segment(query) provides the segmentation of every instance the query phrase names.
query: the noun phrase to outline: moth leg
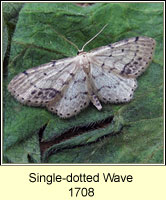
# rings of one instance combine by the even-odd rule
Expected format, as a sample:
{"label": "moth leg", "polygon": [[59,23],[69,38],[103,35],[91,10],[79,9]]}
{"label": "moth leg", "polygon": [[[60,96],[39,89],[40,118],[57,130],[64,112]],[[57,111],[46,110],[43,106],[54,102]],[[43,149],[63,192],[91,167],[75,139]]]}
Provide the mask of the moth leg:
{"label": "moth leg", "polygon": [[97,109],[100,110],[102,109],[102,106],[96,94],[96,88],[92,80],[90,70],[90,65],[88,66],[83,66],[83,69],[86,75],[87,84],[88,94],[90,100]]}

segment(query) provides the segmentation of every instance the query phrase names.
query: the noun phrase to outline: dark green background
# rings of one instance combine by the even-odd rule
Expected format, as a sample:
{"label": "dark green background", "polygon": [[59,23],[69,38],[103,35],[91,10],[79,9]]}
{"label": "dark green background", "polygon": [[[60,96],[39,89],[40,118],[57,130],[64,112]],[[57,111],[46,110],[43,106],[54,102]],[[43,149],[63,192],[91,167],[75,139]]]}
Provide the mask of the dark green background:
{"label": "dark green background", "polygon": [[[42,162],[57,163],[146,163],[163,163],[163,3],[97,3],[88,7],[79,7],[71,3],[28,3],[24,4],[12,3],[3,3],[3,27],[4,79],[4,141],[3,145],[4,149],[4,162],[11,163],[38,163]],[[18,73],[41,64],[46,63],[52,60],[76,55],[77,50],[63,39],[61,35],[74,43],[80,48],[87,41],[95,35],[107,23],[109,24],[100,35],[85,48],[86,51],[133,36],[149,36],[156,40],[156,48],[155,55],[151,64],[144,74],[138,78],[138,87],[134,95],[134,99],[129,103],[116,105],[110,104],[104,105],[101,112],[91,105],[77,116],[70,119],[64,120],[42,108],[38,108],[23,106],[14,99],[7,90],[7,85],[12,78]],[[40,148],[41,142],[46,142],[44,149],[44,154],[41,156]],[[53,140],[59,136],[64,138],[60,140]],[[80,133],[79,127],[84,127]],[[70,130],[64,137],[63,134]],[[42,138],[40,133],[43,133]]]}

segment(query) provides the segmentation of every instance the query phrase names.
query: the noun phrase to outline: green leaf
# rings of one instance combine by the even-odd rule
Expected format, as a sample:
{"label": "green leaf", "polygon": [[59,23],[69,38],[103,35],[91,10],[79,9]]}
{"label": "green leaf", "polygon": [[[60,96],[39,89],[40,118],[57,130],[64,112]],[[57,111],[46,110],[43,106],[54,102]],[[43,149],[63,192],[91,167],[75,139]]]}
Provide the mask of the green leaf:
{"label": "green leaf", "polygon": [[35,135],[33,135],[30,137],[25,141],[21,143],[14,145],[10,148],[9,148],[7,152],[4,156],[4,159],[9,163],[40,163],[41,161],[40,157],[41,159],[39,144],[39,138],[37,134]]}
{"label": "green leaf", "polygon": [[[40,156],[42,162],[59,163],[163,163],[163,121],[162,117],[163,113],[163,47],[163,3],[97,3],[88,7],[80,7],[70,3],[26,3],[19,14],[19,19],[12,39],[9,68],[8,78],[4,80],[4,108],[5,112],[4,119],[4,155],[5,161],[15,163],[40,162]],[[103,104],[103,109],[99,112],[95,107],[91,105],[77,116],[64,120],[42,108],[37,108],[24,106],[17,102],[7,91],[7,85],[12,78],[17,74],[25,70],[53,60],[67,57],[76,56],[77,50],[69,43],[64,38],[64,37],[74,43],[81,49],[84,43],[94,36],[106,24],[108,24],[104,31],[93,41],[86,46],[85,51],[102,46],[130,37],[137,36],[148,36],[154,38],[157,42],[155,55],[153,61],[147,70],[138,80],[138,87],[134,95],[134,99],[130,103],[122,104]],[[35,146],[42,155],[30,159],[28,152],[33,152]],[[30,151],[31,145],[33,139],[32,151]],[[38,143],[36,135],[39,134]],[[23,149],[26,145],[28,150]]]}
{"label": "green leaf", "polygon": [[4,22],[4,19],[3,22],[3,60],[7,49],[8,41],[8,35],[7,26]]}
{"label": "green leaf", "polygon": [[[18,14],[21,9],[23,5],[23,3],[8,3],[4,2],[2,3],[3,11],[3,59],[7,50],[7,47],[10,46],[11,41],[11,37],[15,28],[15,26],[17,22],[18,18]],[[8,51],[10,51],[9,49],[8,47]],[[11,52],[7,52],[8,54]]]}

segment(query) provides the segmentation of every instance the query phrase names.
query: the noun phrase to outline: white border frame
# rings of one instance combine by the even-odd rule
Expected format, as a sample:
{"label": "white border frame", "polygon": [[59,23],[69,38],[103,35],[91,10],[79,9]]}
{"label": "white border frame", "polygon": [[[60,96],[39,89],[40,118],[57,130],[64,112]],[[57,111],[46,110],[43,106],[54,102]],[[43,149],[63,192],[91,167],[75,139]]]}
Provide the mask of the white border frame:
{"label": "white border frame", "polygon": [[[45,163],[37,164],[12,164],[14,163],[8,164],[3,164],[3,120],[3,69],[3,61],[1,58],[1,164],[3,166],[164,166],[166,165],[165,162],[165,97],[164,100],[163,110],[164,118],[164,128],[163,132],[164,136],[164,142],[163,140],[164,146],[163,153],[164,159],[164,163],[162,164],[100,164],[96,163],[92,164],[43,164]],[[1,8],[3,8],[2,5],[3,2],[6,3],[50,3],[94,3],[162,3],[164,4],[163,15],[163,20],[165,20],[165,5],[165,1],[2,1],[1,4]],[[164,33],[163,38],[164,43],[163,47],[164,53],[163,51],[164,61],[164,98],[165,96],[165,21],[164,21],[163,25],[163,29]],[[2,54],[3,40],[2,33],[3,35],[3,27],[2,18],[3,14],[1,9],[1,57],[2,59],[3,58]]]}

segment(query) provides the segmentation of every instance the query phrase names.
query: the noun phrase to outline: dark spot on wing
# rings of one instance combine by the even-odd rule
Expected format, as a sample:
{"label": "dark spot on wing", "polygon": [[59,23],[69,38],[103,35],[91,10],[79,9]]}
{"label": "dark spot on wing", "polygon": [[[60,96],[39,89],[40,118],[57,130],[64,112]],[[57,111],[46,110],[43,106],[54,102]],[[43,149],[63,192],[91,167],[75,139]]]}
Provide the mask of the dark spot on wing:
{"label": "dark spot on wing", "polygon": [[130,68],[129,70],[128,68],[126,71],[127,74],[130,74],[131,72]]}
{"label": "dark spot on wing", "polygon": [[26,71],[26,70],[21,73],[24,73],[25,75],[29,75],[28,74]]}
{"label": "dark spot on wing", "polygon": [[135,39],[135,42],[137,42],[139,38],[138,35]]}
{"label": "dark spot on wing", "polygon": [[56,93],[51,92],[49,95],[49,97],[53,97],[51,98],[55,97]]}
{"label": "dark spot on wing", "polygon": [[74,77],[74,73],[70,73],[70,76]]}
{"label": "dark spot on wing", "polygon": [[38,95],[44,94],[40,91],[39,90]]}
{"label": "dark spot on wing", "polygon": [[104,63],[101,65],[102,68],[105,64]]}
{"label": "dark spot on wing", "polygon": [[52,61],[52,66],[53,68],[56,64],[56,60]]}
{"label": "dark spot on wing", "polygon": [[87,92],[82,93],[86,95],[89,93]]}
{"label": "dark spot on wing", "polygon": [[122,71],[121,70],[121,74],[125,73],[126,68],[131,64],[129,63],[125,64],[125,65]]}
{"label": "dark spot on wing", "polygon": [[34,90],[31,92],[32,95],[36,93],[38,91]]}

